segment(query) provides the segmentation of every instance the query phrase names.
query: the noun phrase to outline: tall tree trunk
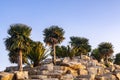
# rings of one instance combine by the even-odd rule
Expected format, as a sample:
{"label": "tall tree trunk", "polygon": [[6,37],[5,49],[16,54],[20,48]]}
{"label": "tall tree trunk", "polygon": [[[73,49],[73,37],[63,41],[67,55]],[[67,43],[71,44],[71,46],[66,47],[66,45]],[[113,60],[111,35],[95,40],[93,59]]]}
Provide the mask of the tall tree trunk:
{"label": "tall tree trunk", "polygon": [[80,59],[82,59],[82,53],[80,51]]}
{"label": "tall tree trunk", "polygon": [[56,45],[54,43],[53,48],[53,54],[54,52],[53,59],[53,64],[56,65]]}
{"label": "tall tree trunk", "polygon": [[23,71],[22,62],[22,50],[19,50],[19,54],[18,61],[18,69],[19,71]]}
{"label": "tall tree trunk", "polygon": [[108,64],[108,56],[106,56],[106,64]]}

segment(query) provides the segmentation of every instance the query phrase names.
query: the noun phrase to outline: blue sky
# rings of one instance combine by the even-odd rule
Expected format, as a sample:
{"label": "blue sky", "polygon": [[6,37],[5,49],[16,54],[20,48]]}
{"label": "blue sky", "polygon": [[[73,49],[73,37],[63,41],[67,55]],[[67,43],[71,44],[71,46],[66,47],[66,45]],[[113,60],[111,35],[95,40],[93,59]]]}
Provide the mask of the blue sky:
{"label": "blue sky", "polygon": [[1,0],[0,3],[0,45],[0,62],[1,60],[0,66],[0,70],[4,70],[6,66],[10,66],[14,65],[10,63],[8,59],[8,51],[6,51],[4,43],[4,38],[6,38],[8,36],[7,31],[9,29],[9,25],[11,24],[18,23],[22,23],[31,26],[32,29],[31,38],[36,41],[40,41],[43,42],[43,30],[47,27],[51,26],[52,25],[57,25],[61,27],[65,30],[65,39],[62,44],[65,45],[67,45],[69,41],[69,37],[71,36],[75,36],[84,37],[88,38],[90,43],[91,44],[93,49],[97,47],[99,43],[104,42],[110,42],[113,44],[115,53],[113,54],[120,52],[120,36],[119,38],[120,30],[120,0]]}

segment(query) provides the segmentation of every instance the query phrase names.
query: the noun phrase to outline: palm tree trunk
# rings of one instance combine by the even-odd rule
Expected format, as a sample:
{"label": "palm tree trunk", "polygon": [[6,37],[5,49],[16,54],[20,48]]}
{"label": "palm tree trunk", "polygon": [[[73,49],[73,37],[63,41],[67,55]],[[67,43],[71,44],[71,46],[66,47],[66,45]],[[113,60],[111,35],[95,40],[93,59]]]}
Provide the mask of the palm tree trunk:
{"label": "palm tree trunk", "polygon": [[82,53],[80,51],[80,59],[82,59]]}
{"label": "palm tree trunk", "polygon": [[56,45],[54,43],[53,48],[54,52],[53,50],[54,53],[53,58],[53,64],[56,65]]}
{"label": "palm tree trunk", "polygon": [[106,56],[106,63],[108,63],[108,56]]}
{"label": "palm tree trunk", "polygon": [[22,50],[19,50],[19,54],[18,61],[18,69],[19,71],[23,71],[22,62]]}

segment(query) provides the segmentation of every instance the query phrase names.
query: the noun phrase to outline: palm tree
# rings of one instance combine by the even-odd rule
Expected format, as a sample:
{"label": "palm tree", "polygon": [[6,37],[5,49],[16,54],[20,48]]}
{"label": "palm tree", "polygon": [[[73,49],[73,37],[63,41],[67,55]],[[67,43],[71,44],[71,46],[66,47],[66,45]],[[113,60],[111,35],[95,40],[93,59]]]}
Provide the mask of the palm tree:
{"label": "palm tree", "polygon": [[116,54],[114,63],[118,65],[120,65],[120,53]]}
{"label": "palm tree", "polygon": [[56,56],[59,58],[70,57],[70,51],[69,46],[65,47],[67,46],[56,46]]}
{"label": "palm tree", "polygon": [[80,55],[78,56],[80,56],[80,59],[82,54],[87,55],[89,51],[90,53],[91,49],[91,46],[89,44],[88,39],[80,37],[76,37],[72,36],[71,38],[70,36],[70,41],[71,39],[70,43],[73,49],[73,51],[74,51],[76,56]]}
{"label": "palm tree", "polygon": [[93,58],[94,59],[96,59],[99,63],[101,59],[101,57],[100,53],[98,49],[98,48],[96,48],[92,50],[91,55]]}
{"label": "palm tree", "polygon": [[14,54],[16,55],[17,53],[19,55],[18,60],[18,70],[21,71],[23,70],[22,65],[22,53],[25,52],[23,53],[28,53],[30,50],[30,43],[29,45],[30,38],[29,37],[32,29],[31,28],[24,24],[12,24],[14,25],[10,25],[10,29],[8,31],[9,37],[7,37],[5,41],[6,49],[10,52],[15,51],[13,52],[18,52]]}
{"label": "palm tree", "polygon": [[98,49],[103,59],[105,59],[106,63],[108,63],[108,58],[112,55],[114,51],[113,50],[113,45],[111,43],[107,42],[103,42],[99,44]]}
{"label": "palm tree", "polygon": [[55,53],[56,49],[55,51],[56,48],[55,47],[56,45],[61,43],[65,38],[64,37],[64,33],[65,33],[63,29],[57,26],[53,25],[54,26],[49,26],[51,27],[47,28],[42,32],[44,32],[43,36],[44,34],[44,42],[48,45],[52,47],[52,50],[54,54],[53,61],[54,64],[56,64],[56,51]]}
{"label": "palm tree", "polygon": [[[18,65],[18,59],[19,55],[18,54],[16,50],[16,52],[14,51],[10,51],[9,55],[8,53],[9,59],[9,61],[12,63],[17,63]],[[27,56],[26,58],[26,54],[23,54],[22,57],[22,63],[25,64],[29,64],[28,61]]]}
{"label": "palm tree", "polygon": [[34,67],[39,66],[40,61],[44,60],[47,56],[47,54],[45,53],[47,53],[45,49],[45,48],[41,42],[33,42],[32,46],[32,50],[30,52],[27,56],[28,58],[32,63]]}

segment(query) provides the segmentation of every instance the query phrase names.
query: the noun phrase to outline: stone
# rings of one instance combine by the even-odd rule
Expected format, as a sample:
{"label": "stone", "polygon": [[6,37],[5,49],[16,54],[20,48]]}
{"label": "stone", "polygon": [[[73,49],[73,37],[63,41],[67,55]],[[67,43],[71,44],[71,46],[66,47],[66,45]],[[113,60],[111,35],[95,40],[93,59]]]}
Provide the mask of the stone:
{"label": "stone", "polygon": [[81,59],[86,60],[88,60],[89,62],[90,59],[91,58],[85,55],[83,55],[82,54]]}
{"label": "stone", "polygon": [[114,74],[117,78],[118,79],[120,80],[120,72],[118,71],[119,72],[115,72]]}
{"label": "stone", "polygon": [[46,64],[41,66],[40,69],[41,70],[45,70],[52,71],[53,69],[53,63],[49,63],[51,64]]}
{"label": "stone", "polygon": [[66,57],[62,60],[62,63],[66,63],[70,62],[70,58]]}
{"label": "stone", "polygon": [[76,77],[77,79],[78,80],[95,80],[95,74],[90,74],[92,75],[80,75]]}
{"label": "stone", "polygon": [[13,80],[14,78],[14,74],[12,73],[4,72],[0,72],[0,80]]}
{"label": "stone", "polygon": [[18,66],[9,66],[11,67],[6,67],[5,72],[10,72],[17,71],[18,70]]}
{"label": "stone", "polygon": [[43,79],[43,80],[47,78],[47,76],[45,75],[31,75],[30,78],[33,79]]}
{"label": "stone", "polygon": [[98,66],[97,69],[97,75],[103,75],[105,70],[104,69],[103,67]]}
{"label": "stone", "polygon": [[62,80],[74,80],[73,75],[69,74],[65,74],[67,75],[63,75],[61,79]]}
{"label": "stone", "polygon": [[93,74],[97,75],[97,69],[98,71],[97,67],[88,67],[87,70],[88,70],[88,74],[91,74],[89,75]]}
{"label": "stone", "polygon": [[86,66],[81,64],[82,63],[72,62],[70,63],[68,63],[70,68],[77,70],[78,69],[86,69]]}
{"label": "stone", "polygon": [[88,75],[88,71],[83,69],[79,69],[81,70],[78,70],[78,75]]}
{"label": "stone", "polygon": [[51,72],[47,74],[47,77],[50,78],[56,78],[60,79],[62,75],[62,74],[55,72]]}
{"label": "stone", "polygon": [[41,73],[43,75],[45,75],[49,73],[49,71],[47,70],[42,70]]}
{"label": "stone", "polygon": [[29,78],[28,75],[28,71],[16,71],[14,72],[16,80],[28,79]]}
{"label": "stone", "polygon": [[100,75],[95,77],[96,80],[117,80],[115,76],[110,73],[108,73],[106,74]]}

